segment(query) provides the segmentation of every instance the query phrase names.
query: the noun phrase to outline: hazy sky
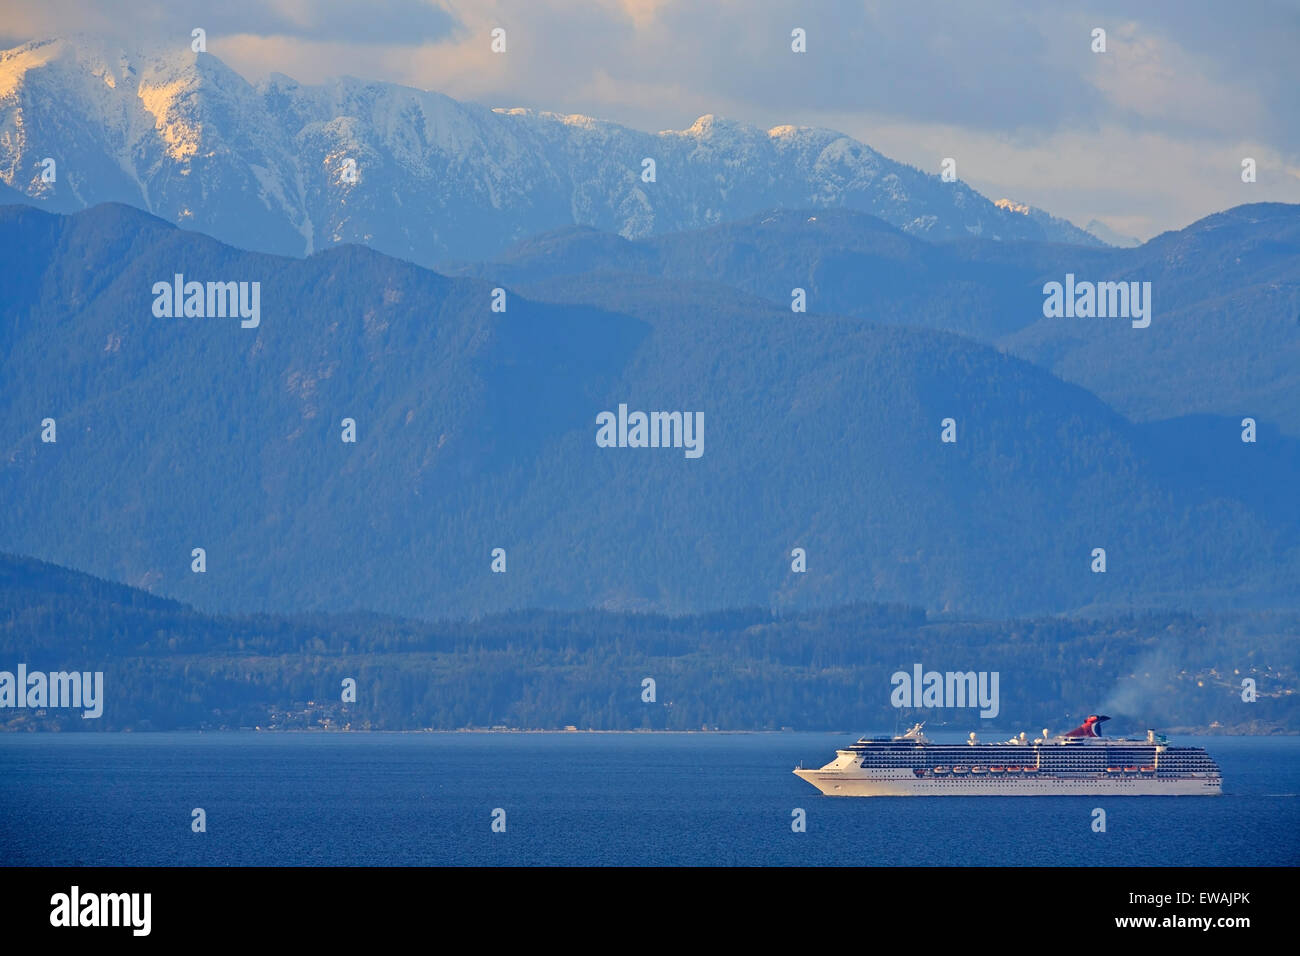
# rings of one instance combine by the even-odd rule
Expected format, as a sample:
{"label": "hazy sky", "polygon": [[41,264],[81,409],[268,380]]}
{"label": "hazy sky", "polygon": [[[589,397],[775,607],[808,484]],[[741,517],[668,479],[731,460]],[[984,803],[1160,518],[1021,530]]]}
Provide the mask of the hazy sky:
{"label": "hazy sky", "polygon": [[[1114,3],[805,0],[799,3],[770,0],[367,0],[141,0],[107,3],[94,0],[0,0],[0,40],[6,45],[76,31],[103,33],[131,47],[173,42],[188,47],[192,27],[207,29],[209,51],[254,82],[276,71],[309,83],[339,74],[398,82],[493,106],[525,106],[594,116],[645,130],[685,127],[706,112],[766,127],[785,124],[828,126],[848,133],[891,157],[937,173],[942,157],[955,157],[959,176],[990,197],[1027,201],[1085,226],[1093,218],[1142,239],[1244,201],[1300,201],[1300,0],[1214,3],[1185,0]],[[796,26],[807,31],[807,54],[792,54],[789,35]],[[1257,159],[1258,183],[1241,183],[1241,159]],[[508,53],[489,51],[491,29],[507,30]],[[1107,53],[1091,52],[1094,27],[1107,31]]]}

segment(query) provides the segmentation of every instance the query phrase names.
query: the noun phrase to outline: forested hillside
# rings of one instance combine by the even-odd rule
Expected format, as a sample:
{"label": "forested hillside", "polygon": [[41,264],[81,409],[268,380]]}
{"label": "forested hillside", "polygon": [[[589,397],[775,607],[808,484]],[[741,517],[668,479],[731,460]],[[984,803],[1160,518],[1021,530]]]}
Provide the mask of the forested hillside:
{"label": "forested hillside", "polygon": [[[1300,652],[1300,618],[1293,614],[1182,615],[1165,613],[1094,620],[1034,619],[998,622],[946,618],[903,606],[864,604],[785,616],[758,609],[675,617],[636,613],[528,611],[470,621],[430,623],[371,615],[216,617],[41,562],[0,555],[0,670],[103,670],[105,707],[100,720],[84,720],[77,711],[0,710],[5,728],[87,730],[247,727],[387,729],[391,730],[480,728],[709,729],[885,730],[922,719],[933,729],[985,733],[1059,729],[1092,711],[1112,715],[1117,734],[1156,726],[1208,732],[1300,732],[1300,698],[1295,692]],[[999,715],[986,721],[968,709],[897,710],[890,705],[891,675],[919,663],[927,670],[999,672]],[[1258,701],[1245,704],[1241,692],[1245,676],[1257,680]],[[342,703],[345,678],[356,680],[356,703]],[[646,677],[654,680],[654,701],[644,701]]]}
{"label": "forested hillside", "polygon": [[[0,546],[222,612],[372,611],[425,618],[482,615],[529,607],[697,612],[720,607],[823,608],[865,601],[981,615],[1025,615],[1089,610],[1295,607],[1300,566],[1294,487],[1296,448],[1261,417],[1258,443],[1242,443],[1239,418],[1196,418],[1173,430],[1136,426],[1088,392],[1024,361],[951,333],[791,310],[720,285],[647,276],[560,276],[519,291],[477,279],[454,279],[351,245],[300,260],[242,252],[122,206],[104,206],[65,218],[18,206],[0,210],[0,250],[9,262],[0,286]],[[157,317],[153,287],[179,273],[187,280],[260,283],[260,323],[245,329],[238,317]],[[698,456],[681,447],[600,447],[597,418],[620,408],[702,416]],[[191,570],[195,547],[206,552],[204,573]]]}
{"label": "forested hillside", "polygon": [[[846,210],[775,210],[711,227],[633,241],[577,226],[524,240],[492,262],[448,264],[448,270],[526,287],[550,281],[546,288],[562,290],[591,275],[613,283],[621,273],[717,283],[789,308],[794,287],[806,290],[808,311],[852,315],[876,322],[944,329],[996,344],[1086,388],[1132,419],[1146,421],[1196,414],[1249,415],[1296,436],[1300,433],[1300,206],[1264,202],[1228,209],[1132,249],[1096,248],[1041,242],[1001,242],[977,238],[928,243],[866,213]],[[1043,318],[1044,283],[1063,281],[1068,273],[1083,281],[1150,282],[1153,324],[1137,331],[1121,318]]]}

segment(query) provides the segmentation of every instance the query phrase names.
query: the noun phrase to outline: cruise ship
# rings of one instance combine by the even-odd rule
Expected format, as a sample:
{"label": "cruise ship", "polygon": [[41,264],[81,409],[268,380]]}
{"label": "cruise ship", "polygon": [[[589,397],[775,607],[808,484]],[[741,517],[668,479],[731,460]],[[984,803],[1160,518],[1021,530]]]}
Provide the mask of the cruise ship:
{"label": "cruise ship", "polygon": [[848,748],[837,751],[835,759],[819,769],[795,769],[794,773],[829,796],[1019,795],[1211,795],[1221,793],[1221,770],[1201,747],[1170,746],[1165,737],[1149,729],[1144,738],[1103,738],[1099,729],[1108,716],[1091,714],[1080,726],[1064,734],[1028,739],[1025,733],[1001,743],[980,743],[973,732],[966,743],[937,745],[924,736],[921,722],[901,736],[862,738]]}

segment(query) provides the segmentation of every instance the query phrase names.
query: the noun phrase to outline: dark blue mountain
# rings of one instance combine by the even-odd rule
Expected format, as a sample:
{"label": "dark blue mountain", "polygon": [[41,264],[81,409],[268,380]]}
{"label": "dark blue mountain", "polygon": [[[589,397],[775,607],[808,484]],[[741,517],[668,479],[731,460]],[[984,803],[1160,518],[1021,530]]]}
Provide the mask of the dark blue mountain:
{"label": "dark blue mountain", "polygon": [[[1179,434],[1136,426],[1088,392],[1028,363],[952,333],[815,313],[799,314],[716,282],[591,273],[532,283],[530,296],[509,289],[506,313],[491,311],[493,282],[447,277],[353,246],[299,260],[238,251],[126,207],[107,205],[65,218],[18,206],[0,210],[0,251],[6,256],[0,332],[0,546],[215,610],[367,609],[430,618],[534,606],[688,610],[742,606],[797,608],[881,600],[961,613],[1007,614],[1140,607],[1292,606],[1300,557],[1293,503],[1294,448],[1265,426],[1259,444],[1244,445],[1231,421],[1197,425],[1194,459],[1207,463],[1202,479],[1168,467]],[[261,282],[261,325],[245,329],[237,318],[156,318],[152,288],[179,273],[196,281]],[[597,415],[623,405],[635,410],[703,413],[702,456],[677,448],[597,447]],[[867,225],[863,244],[914,241]],[[1107,573],[1091,572],[1093,548],[1107,549]],[[206,548],[207,572],[191,572],[192,548]],[[507,550],[507,573],[491,572],[491,550]],[[358,442],[341,442],[342,419],[356,419]],[[807,573],[792,572],[792,548],[806,549]],[[43,419],[57,420],[57,443],[41,442]],[[940,441],[943,419],[955,420],[956,443]]]}
{"label": "dark blue mountain", "polygon": [[[30,669],[104,672],[103,713],[87,721],[74,709],[0,709],[0,729],[133,730],[258,727],[263,729],[334,728],[403,730],[490,727],[633,729],[840,729],[891,725],[915,718],[964,730],[979,718],[962,709],[899,712],[889,704],[890,675],[915,663],[951,661],[1000,673],[999,712],[992,728],[1069,727],[1081,718],[1079,700],[1104,704],[1119,726],[1253,733],[1292,732],[1300,728],[1300,703],[1294,694],[1300,619],[1294,612],[1237,613],[1202,617],[1169,612],[1102,619],[950,620],[907,607],[864,603],[782,616],[760,607],[686,616],[600,611],[527,611],[466,621],[417,621],[371,614],[217,616],[44,562],[0,553],[0,670],[25,661]],[[1257,681],[1260,698],[1249,706],[1239,700],[1243,675]],[[656,675],[657,700],[647,703],[641,693],[645,675]],[[357,701],[341,701],[342,678],[356,680]]]}
{"label": "dark blue mountain", "polygon": [[[793,287],[806,289],[809,310],[857,316],[879,322],[950,330],[998,346],[1084,386],[1136,421],[1199,414],[1254,417],[1300,436],[1300,205],[1256,204],[1221,212],[1133,249],[1095,249],[1061,244],[970,239],[931,243],[904,233],[871,215],[843,210],[774,211],[708,228],[635,241],[574,227],[525,240],[491,263],[447,265],[449,271],[521,285],[590,273],[647,275],[721,283],[788,308]],[[1044,283],[1065,281],[1067,273],[1087,281],[1150,282],[1153,308],[1151,327],[1137,330],[1121,319],[1044,318]]]}

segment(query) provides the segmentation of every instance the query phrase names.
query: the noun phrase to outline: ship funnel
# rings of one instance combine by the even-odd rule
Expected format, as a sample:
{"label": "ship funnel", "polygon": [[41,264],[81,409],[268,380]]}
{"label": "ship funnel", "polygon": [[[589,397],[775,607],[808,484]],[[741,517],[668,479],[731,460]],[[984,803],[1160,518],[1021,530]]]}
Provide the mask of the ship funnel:
{"label": "ship funnel", "polygon": [[1110,719],[1107,715],[1088,715],[1081,725],[1066,733],[1066,737],[1074,738],[1079,737],[1101,737],[1100,728],[1102,723]]}

